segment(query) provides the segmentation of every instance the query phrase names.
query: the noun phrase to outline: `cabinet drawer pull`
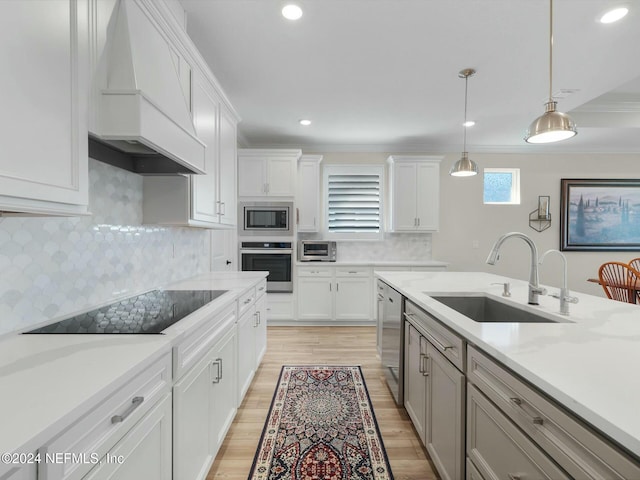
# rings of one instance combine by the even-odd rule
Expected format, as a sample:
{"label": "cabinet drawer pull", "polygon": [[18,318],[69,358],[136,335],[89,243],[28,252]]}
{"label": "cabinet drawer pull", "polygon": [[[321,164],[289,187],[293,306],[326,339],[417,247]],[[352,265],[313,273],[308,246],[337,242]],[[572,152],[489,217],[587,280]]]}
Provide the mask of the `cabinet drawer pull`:
{"label": "cabinet drawer pull", "polygon": [[252,300],[252,298],[249,298],[245,300],[244,303],[245,305],[251,302]]}
{"label": "cabinet drawer pull", "polygon": [[111,421],[112,424],[120,423],[124,421],[129,415],[143,403],[145,397],[137,396],[132,399],[132,402],[128,409],[121,415],[116,415],[112,416]]}
{"label": "cabinet drawer pull", "polygon": [[262,291],[266,288],[263,286],[262,286],[258,289],[258,291]]}
{"label": "cabinet drawer pull", "polygon": [[508,473],[508,479],[511,480],[522,480],[522,476],[519,474],[514,474]]}
{"label": "cabinet drawer pull", "polygon": [[258,319],[258,325],[262,324],[261,323],[261,312],[259,311],[255,312],[257,313]]}
{"label": "cabinet drawer pull", "polygon": [[359,272],[355,271],[348,271],[349,274],[356,274]]}
{"label": "cabinet drawer pull", "polygon": [[445,352],[449,349],[453,349],[456,347],[452,346],[446,346],[444,345],[434,337],[431,334],[427,333],[427,335],[426,335],[431,343],[433,343],[436,347],[444,352]]}
{"label": "cabinet drawer pull", "polygon": [[[515,405],[521,408],[522,408],[523,401],[521,398],[515,397],[511,397],[509,400]],[[544,424],[544,420],[542,417],[538,416],[533,416],[532,419],[533,424],[538,425],[542,425]],[[524,408],[523,411],[524,413]]]}
{"label": "cabinet drawer pull", "polygon": [[384,296],[382,294],[378,294],[378,296],[377,296],[379,301],[383,301],[384,300]]}

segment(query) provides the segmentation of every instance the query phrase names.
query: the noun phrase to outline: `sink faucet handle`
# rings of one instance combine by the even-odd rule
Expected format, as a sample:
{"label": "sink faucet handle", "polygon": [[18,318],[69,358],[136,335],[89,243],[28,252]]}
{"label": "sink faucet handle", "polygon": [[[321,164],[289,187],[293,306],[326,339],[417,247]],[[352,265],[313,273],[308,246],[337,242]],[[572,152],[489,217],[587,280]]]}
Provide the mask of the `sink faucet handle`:
{"label": "sink faucet handle", "polygon": [[548,293],[547,292],[546,288],[539,286],[534,286],[530,284],[529,287],[530,287],[530,291],[536,294],[542,295],[546,295]]}
{"label": "sink faucet handle", "polygon": [[491,285],[503,285],[503,291],[502,296],[505,297],[509,297],[511,296],[510,287],[510,283],[508,282],[493,282],[495,283],[491,283]]}

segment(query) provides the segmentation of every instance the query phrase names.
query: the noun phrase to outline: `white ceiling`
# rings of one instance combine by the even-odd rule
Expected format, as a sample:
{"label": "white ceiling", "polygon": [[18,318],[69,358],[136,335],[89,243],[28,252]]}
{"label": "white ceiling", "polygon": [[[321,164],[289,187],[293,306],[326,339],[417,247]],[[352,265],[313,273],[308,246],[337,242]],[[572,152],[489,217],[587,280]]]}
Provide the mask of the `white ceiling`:
{"label": "white ceiling", "polygon": [[[297,0],[305,15],[295,23],[281,17],[281,0],[181,0],[188,14],[188,32],[242,118],[239,128],[241,142],[250,147],[301,147],[308,151],[336,151],[453,152],[462,150],[464,103],[464,80],[457,78],[461,68],[474,67],[478,73],[469,80],[468,117],[478,123],[468,130],[468,152],[537,151],[552,152],[640,152],[640,1],[620,0],[632,7],[629,15],[616,24],[602,25],[596,17],[619,0],[555,0],[554,5],[554,94],[562,90],[578,90],[559,101],[558,109],[572,115],[578,125],[578,136],[553,145],[527,145],[522,138],[529,123],[543,112],[548,93],[548,43],[549,3],[544,0]],[[307,128],[297,124],[300,118],[310,118],[314,123]]]}

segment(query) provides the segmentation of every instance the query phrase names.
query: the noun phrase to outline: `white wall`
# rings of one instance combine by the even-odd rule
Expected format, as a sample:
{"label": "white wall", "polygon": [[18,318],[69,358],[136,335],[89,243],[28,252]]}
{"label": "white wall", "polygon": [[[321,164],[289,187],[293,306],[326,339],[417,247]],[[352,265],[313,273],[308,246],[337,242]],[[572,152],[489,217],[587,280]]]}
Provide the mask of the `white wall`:
{"label": "white wall", "polygon": [[[512,231],[520,231],[530,236],[536,244],[540,254],[549,249],[560,249],[560,179],[565,178],[640,178],[640,154],[539,154],[535,153],[517,154],[470,154],[471,158],[478,163],[480,170],[485,167],[502,167],[519,168],[521,173],[521,205],[483,205],[482,174],[467,178],[454,178],[447,175],[451,166],[461,155],[457,153],[445,155],[441,164],[440,231],[429,236],[430,257],[421,257],[449,262],[451,271],[484,271],[526,280],[529,274],[529,250],[525,243],[516,239],[508,240],[501,251],[501,260],[494,266],[486,265],[486,258],[495,240],[503,234]],[[627,261],[640,255],[638,252],[564,252],[568,260],[569,288],[576,291],[605,296],[600,285],[587,282],[587,278],[595,278],[600,264],[610,260]],[[376,164],[385,163],[390,153],[318,153],[324,155],[322,165],[341,163],[357,163]],[[528,214],[536,209],[539,195],[550,195],[552,226],[541,234],[528,226]],[[543,284],[560,287],[562,278],[561,259],[555,255],[548,258],[540,268],[540,279]],[[477,240],[477,248],[472,247]]]}
{"label": "white wall", "polygon": [[[501,251],[501,260],[494,266],[486,265],[485,260],[494,242],[500,235],[512,231],[519,231],[528,235],[535,241],[540,254],[549,249],[560,249],[560,178],[640,178],[640,155],[584,154],[549,155],[545,154],[470,154],[471,158],[478,163],[480,169],[487,167],[510,167],[521,168],[521,202],[520,206],[498,205],[484,205],[482,199],[482,175],[465,178],[455,178],[448,175],[449,168],[459,158],[459,154],[450,154],[445,157],[441,166],[441,213],[440,232],[433,234],[432,245],[433,258],[451,263],[450,270],[463,271],[484,271],[526,280],[529,272],[529,250],[525,243],[517,239],[508,240]],[[608,260],[627,261],[640,255],[636,252],[564,252],[568,260],[569,288],[578,291],[603,296],[602,288],[598,285],[587,282],[587,278],[597,277],[599,266]],[[528,214],[536,209],[539,195],[549,195],[551,203],[552,226],[540,234],[528,226]],[[562,277],[561,260],[558,256],[551,256],[540,268],[540,279],[542,283],[553,286],[560,286]],[[473,241],[478,241],[478,249],[473,248]]]}

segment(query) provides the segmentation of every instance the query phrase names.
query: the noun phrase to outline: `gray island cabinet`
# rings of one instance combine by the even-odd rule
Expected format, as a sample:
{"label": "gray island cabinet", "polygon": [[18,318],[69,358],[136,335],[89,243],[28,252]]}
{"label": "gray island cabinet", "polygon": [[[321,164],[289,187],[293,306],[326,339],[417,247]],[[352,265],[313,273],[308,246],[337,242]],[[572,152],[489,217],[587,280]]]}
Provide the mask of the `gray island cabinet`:
{"label": "gray island cabinet", "polygon": [[[388,284],[404,295],[404,405],[441,478],[446,479],[488,480],[561,479],[640,479],[640,460],[623,446],[612,440],[532,383],[505,365],[485,350],[477,339],[451,326],[443,310],[423,307],[413,291],[403,292],[403,283],[391,280]],[[402,275],[396,272],[378,275],[386,282],[386,275]],[[517,324],[511,323],[512,328],[518,328]]]}

